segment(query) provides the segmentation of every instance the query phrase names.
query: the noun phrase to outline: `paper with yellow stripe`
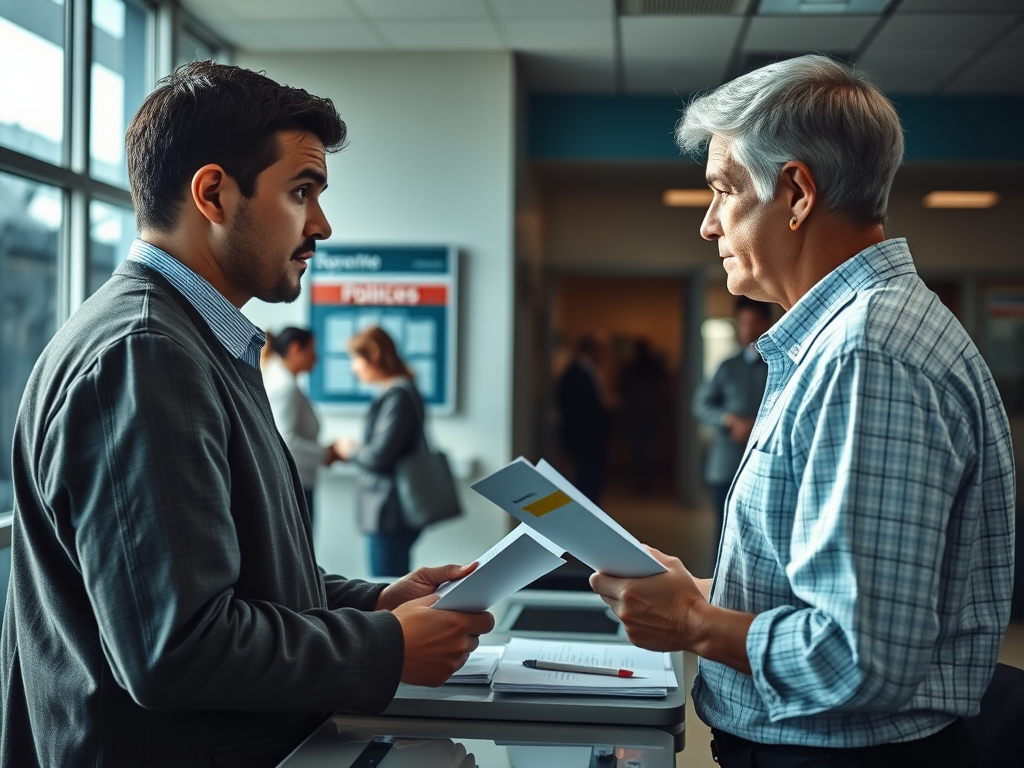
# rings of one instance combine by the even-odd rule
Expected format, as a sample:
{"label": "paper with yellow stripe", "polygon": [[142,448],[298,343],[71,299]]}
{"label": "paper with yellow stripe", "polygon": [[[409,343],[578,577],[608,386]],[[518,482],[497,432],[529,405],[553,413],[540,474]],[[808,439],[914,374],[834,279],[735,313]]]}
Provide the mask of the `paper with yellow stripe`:
{"label": "paper with yellow stripe", "polygon": [[619,577],[641,577],[663,572],[665,568],[647,552],[643,544],[586,497],[548,463],[542,460],[535,466],[522,457],[474,484],[473,489],[525,524],[596,570]]}

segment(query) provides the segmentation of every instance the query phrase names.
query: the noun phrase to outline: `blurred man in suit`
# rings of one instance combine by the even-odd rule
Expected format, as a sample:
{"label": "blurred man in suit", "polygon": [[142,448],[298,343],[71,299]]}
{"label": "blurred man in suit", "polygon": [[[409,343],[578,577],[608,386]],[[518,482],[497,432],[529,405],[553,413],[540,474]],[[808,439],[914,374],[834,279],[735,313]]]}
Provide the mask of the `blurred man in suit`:
{"label": "blurred man in suit", "polygon": [[560,431],[561,446],[574,465],[576,487],[595,503],[599,503],[607,478],[607,452],[609,433],[609,399],[601,373],[607,349],[607,339],[601,332],[591,332],[583,336],[578,343],[575,356],[563,373],[557,385],[557,403],[561,418]]}

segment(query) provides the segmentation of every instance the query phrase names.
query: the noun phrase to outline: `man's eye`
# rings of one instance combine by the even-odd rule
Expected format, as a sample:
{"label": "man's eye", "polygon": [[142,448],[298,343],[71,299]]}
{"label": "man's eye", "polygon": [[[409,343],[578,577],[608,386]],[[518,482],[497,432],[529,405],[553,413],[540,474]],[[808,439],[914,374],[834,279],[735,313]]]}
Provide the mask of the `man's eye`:
{"label": "man's eye", "polygon": [[296,193],[301,199],[305,200],[308,196],[308,187],[302,187],[298,189],[297,188]]}

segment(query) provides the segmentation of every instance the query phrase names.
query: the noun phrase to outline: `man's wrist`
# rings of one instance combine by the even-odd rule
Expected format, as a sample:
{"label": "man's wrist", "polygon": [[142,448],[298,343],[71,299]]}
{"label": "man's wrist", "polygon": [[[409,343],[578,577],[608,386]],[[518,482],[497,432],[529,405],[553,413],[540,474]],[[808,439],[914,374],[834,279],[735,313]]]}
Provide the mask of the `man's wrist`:
{"label": "man's wrist", "polygon": [[745,674],[750,674],[750,664],[746,646],[748,631],[755,617],[751,614],[722,608],[703,601],[694,604],[689,611],[688,629],[690,640],[690,649],[702,658],[722,663]]}

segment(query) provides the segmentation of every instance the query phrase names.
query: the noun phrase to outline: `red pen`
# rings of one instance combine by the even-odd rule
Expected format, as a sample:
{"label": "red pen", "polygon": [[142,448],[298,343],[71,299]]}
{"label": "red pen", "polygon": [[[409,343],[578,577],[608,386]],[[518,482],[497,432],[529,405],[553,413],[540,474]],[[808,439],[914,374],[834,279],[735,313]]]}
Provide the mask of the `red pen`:
{"label": "red pen", "polygon": [[625,678],[631,678],[635,677],[632,670],[601,667],[554,662],[532,659],[522,661],[523,665],[529,668],[544,670],[575,673],[592,674]]}

